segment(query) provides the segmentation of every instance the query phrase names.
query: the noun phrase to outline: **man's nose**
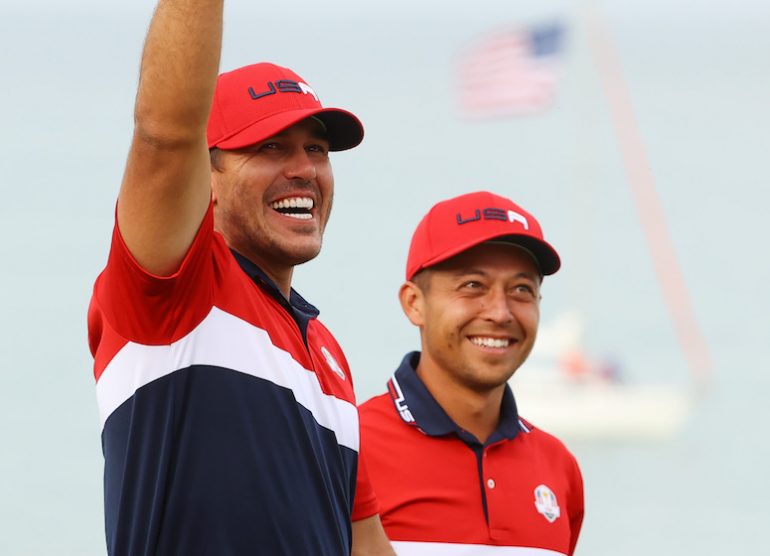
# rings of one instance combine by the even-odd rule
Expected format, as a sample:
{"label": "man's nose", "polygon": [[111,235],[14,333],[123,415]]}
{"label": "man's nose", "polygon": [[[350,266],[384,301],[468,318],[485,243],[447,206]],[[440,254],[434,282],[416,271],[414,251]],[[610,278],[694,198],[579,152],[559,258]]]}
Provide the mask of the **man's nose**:
{"label": "man's nose", "polygon": [[502,289],[492,289],[485,297],[483,301],[484,304],[482,312],[483,318],[499,324],[507,324],[513,321],[514,318],[512,308],[513,299],[512,301]]}
{"label": "man's nose", "polygon": [[288,160],[284,170],[286,178],[291,179],[301,179],[305,181],[313,180],[317,177],[317,173],[315,164],[305,149],[299,148],[294,150]]}

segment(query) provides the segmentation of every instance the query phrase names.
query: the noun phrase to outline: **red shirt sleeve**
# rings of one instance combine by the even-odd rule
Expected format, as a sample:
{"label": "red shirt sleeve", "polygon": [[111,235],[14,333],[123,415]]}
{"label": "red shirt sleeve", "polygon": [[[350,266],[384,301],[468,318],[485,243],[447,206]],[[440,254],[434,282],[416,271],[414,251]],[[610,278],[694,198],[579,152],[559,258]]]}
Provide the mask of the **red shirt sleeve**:
{"label": "red shirt sleeve", "polygon": [[569,555],[571,556],[574,552],[581,529],[584,516],[584,490],[582,476],[579,468],[577,462],[573,460],[573,465],[572,490],[568,505],[569,518],[570,522],[570,542]]}
{"label": "red shirt sleeve", "polygon": [[376,515],[380,511],[378,502],[367,472],[364,445],[361,444],[359,450],[358,467],[355,496],[352,514],[352,521],[356,521]]}
{"label": "red shirt sleeve", "polygon": [[[212,307],[214,272],[212,245],[214,237],[212,207],[210,206],[192,243],[178,270],[170,276],[159,276],[151,274],[141,267],[128,250],[120,233],[116,220],[107,265],[96,281],[88,317],[89,343],[93,355],[99,359],[105,350],[102,344],[104,329],[108,327],[125,340],[150,345],[162,345],[171,343],[189,333],[208,313]],[[100,364],[95,369],[98,380]]]}

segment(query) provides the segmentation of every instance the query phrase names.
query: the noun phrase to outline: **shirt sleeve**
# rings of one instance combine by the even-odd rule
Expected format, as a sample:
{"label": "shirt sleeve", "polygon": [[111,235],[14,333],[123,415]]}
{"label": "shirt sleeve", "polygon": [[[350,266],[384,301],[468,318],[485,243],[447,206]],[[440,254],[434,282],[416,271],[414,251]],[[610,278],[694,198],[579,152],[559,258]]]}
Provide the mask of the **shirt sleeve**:
{"label": "shirt sleeve", "polygon": [[379,513],[380,509],[376,496],[370,481],[366,466],[365,449],[362,442],[359,449],[359,453],[356,484],[355,497],[352,514],[352,521],[356,521],[370,517]]}
{"label": "shirt sleeve", "polygon": [[584,516],[584,489],[582,476],[577,462],[573,460],[573,465],[572,490],[569,503],[570,539],[569,555],[574,554],[575,549],[581,529]]}
{"label": "shirt sleeve", "polygon": [[148,345],[162,345],[171,343],[188,333],[203,319],[212,306],[214,273],[212,244],[214,236],[212,207],[210,206],[191,245],[177,272],[169,276],[153,275],[140,266],[129,251],[120,233],[116,218],[107,265],[96,281],[88,319],[90,348],[95,357],[100,347],[104,329],[108,327],[126,340]]}

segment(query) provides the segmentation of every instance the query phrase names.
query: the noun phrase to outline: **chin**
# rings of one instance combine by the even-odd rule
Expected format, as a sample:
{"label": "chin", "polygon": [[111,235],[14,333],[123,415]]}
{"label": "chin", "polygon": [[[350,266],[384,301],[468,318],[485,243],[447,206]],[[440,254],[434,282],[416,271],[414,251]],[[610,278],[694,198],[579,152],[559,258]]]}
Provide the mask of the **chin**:
{"label": "chin", "polygon": [[478,377],[479,383],[490,389],[495,389],[507,383],[508,381],[514,374],[516,369],[505,368],[507,369],[500,369]]}
{"label": "chin", "polygon": [[470,390],[479,394],[487,395],[492,393],[505,385],[508,381],[487,380],[477,379],[466,382],[465,386],[470,389]]}
{"label": "chin", "polygon": [[284,253],[286,263],[292,266],[296,266],[309,261],[315,258],[319,255],[321,248],[320,244],[312,246],[305,246],[301,248],[286,250]]}

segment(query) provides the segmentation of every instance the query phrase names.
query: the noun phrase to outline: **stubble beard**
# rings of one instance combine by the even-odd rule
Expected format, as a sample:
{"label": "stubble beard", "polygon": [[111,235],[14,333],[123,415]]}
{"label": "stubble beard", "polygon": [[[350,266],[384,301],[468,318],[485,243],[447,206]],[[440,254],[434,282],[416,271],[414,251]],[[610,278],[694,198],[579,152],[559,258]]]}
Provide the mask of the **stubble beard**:
{"label": "stubble beard", "polygon": [[467,389],[480,394],[486,394],[495,390],[505,385],[515,373],[519,366],[512,363],[508,366],[501,363],[492,364],[483,360],[483,357],[478,360],[470,360],[463,356],[461,359],[448,359],[445,363],[454,366],[454,373],[457,378]]}
{"label": "stubble beard", "polygon": [[458,352],[450,347],[453,342],[449,341],[446,345],[433,345],[429,343],[423,346],[429,352],[429,356],[433,363],[450,382],[468,391],[484,394],[496,389],[506,381],[493,380],[491,376],[500,376],[500,372],[490,376],[485,370],[483,361],[477,361],[461,351]]}
{"label": "stubble beard", "polygon": [[318,230],[317,241],[304,241],[294,242],[287,240],[274,230],[270,230],[264,223],[251,222],[240,228],[244,232],[241,240],[256,258],[286,267],[293,267],[312,260],[321,252],[323,230]]}

